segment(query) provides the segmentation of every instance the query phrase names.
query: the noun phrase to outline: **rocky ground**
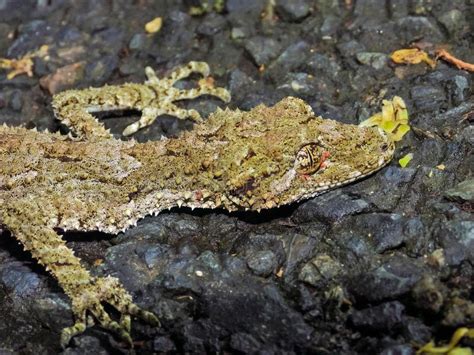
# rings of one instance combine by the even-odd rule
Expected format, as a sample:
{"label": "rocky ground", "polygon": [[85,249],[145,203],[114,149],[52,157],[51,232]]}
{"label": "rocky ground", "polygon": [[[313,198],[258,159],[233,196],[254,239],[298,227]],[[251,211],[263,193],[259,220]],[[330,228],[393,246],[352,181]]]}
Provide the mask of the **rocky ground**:
{"label": "rocky ground", "polygon": [[[48,56],[35,56],[32,78],[22,74],[10,80],[0,71],[0,123],[66,131],[53,118],[50,95],[63,89],[144,80],[144,66],[152,66],[160,74],[191,60],[208,61],[217,85],[228,87],[233,95],[231,106],[247,110],[262,102],[271,104],[290,94],[307,100],[318,115],[356,124],[380,109],[381,99],[399,95],[407,102],[412,129],[398,145],[396,157],[389,166],[367,179],[300,204],[259,214],[177,209],[142,221],[137,227],[117,236],[90,233],[65,235],[71,246],[96,275],[117,275],[141,306],[158,314],[164,326],[156,329],[135,321],[132,328],[137,353],[168,352],[305,353],[328,354],[413,354],[413,347],[434,339],[446,342],[457,327],[473,325],[474,200],[473,159],[474,76],[440,60],[434,69],[424,63],[407,66],[394,64],[389,58],[391,51],[415,45],[432,54],[440,46],[466,61],[474,62],[474,2],[470,0],[345,0],[277,0],[274,8],[262,0],[227,0],[223,9],[211,6],[201,15],[190,15],[191,8],[207,1],[123,0],[98,1],[34,0],[0,0],[0,57],[19,58],[45,44],[49,46]],[[68,300],[53,279],[4,231],[0,239],[0,354],[60,353],[59,336],[61,329],[73,323]],[[127,349],[112,335],[96,327],[73,339],[65,354],[126,353]],[[135,136],[141,141],[173,136],[193,125],[165,116]],[[138,117],[133,113],[111,115],[105,122],[116,134]],[[223,104],[210,96],[182,104],[207,114]],[[146,34],[144,24],[160,15],[164,25],[158,33]],[[398,159],[410,152],[415,156],[406,169],[399,166]]]}

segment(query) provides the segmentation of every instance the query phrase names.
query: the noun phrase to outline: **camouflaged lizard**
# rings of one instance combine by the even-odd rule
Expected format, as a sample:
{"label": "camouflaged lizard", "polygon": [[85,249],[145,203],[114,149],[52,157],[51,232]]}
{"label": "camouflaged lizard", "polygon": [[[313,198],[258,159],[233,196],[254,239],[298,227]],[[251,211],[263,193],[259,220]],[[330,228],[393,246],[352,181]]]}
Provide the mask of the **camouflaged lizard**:
{"label": "camouflaged lizard", "polygon": [[[166,113],[183,119],[188,117],[201,121],[197,111],[180,109],[172,102],[205,94],[215,96],[228,103],[230,95],[225,89],[212,87],[209,80],[201,80],[197,88],[186,91],[175,88],[173,83],[196,72],[208,77],[209,69],[206,63],[192,62],[159,80],[151,69],[146,69],[148,80],[143,84],[128,84],[62,92],[52,99],[56,116],[75,134],[67,136],[15,127],[0,126],[0,224],[22,243],[25,249],[54,276],[71,300],[76,321],[74,325],[63,330],[60,343],[66,347],[71,337],[85,331],[91,314],[99,325],[114,332],[130,344],[130,317],[135,316],[158,326],[158,320],[153,314],[139,308],[117,279],[112,277],[92,277],[59,235],[57,231],[100,231],[117,234],[136,224],[143,217],[176,206],[195,208],[221,208],[231,211],[268,209],[310,198],[330,189],[346,184],[375,172],[390,161],[394,152],[394,143],[378,128],[349,125],[315,116],[310,106],[300,99],[288,97],[271,107],[260,105],[248,112],[236,110],[218,110],[205,121],[197,123],[192,131],[183,132],[179,137],[145,143],[117,140],[92,116],[92,112],[121,109],[136,109],[142,111],[141,119],[124,130],[126,136],[152,123],[158,115]],[[122,314],[119,321],[114,321],[103,308],[104,302],[112,305]]]}

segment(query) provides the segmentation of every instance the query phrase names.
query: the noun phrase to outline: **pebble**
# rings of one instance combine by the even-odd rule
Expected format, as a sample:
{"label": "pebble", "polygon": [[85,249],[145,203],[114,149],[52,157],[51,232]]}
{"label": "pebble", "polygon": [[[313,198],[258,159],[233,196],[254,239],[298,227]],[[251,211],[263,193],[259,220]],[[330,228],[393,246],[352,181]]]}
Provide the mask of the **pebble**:
{"label": "pebble", "polygon": [[267,250],[268,251],[261,251],[251,254],[247,259],[247,264],[254,274],[258,276],[267,277],[271,275],[276,270],[277,266],[277,262],[275,254],[271,251]]}

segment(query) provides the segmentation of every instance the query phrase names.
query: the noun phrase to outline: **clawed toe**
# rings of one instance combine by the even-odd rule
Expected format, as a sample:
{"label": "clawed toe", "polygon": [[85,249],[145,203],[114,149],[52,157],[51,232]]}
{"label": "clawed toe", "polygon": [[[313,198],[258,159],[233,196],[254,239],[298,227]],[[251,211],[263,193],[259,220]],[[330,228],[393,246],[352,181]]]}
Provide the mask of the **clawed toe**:
{"label": "clawed toe", "polygon": [[[63,330],[61,336],[61,345],[64,349],[73,337],[84,332],[87,327],[97,324],[115,334],[132,348],[133,342],[130,335],[131,327],[131,316],[137,317],[153,326],[159,326],[160,323],[158,319],[153,313],[143,310],[132,302],[132,297],[121,285],[117,279],[111,277],[95,279],[87,288],[81,290],[80,295],[72,297],[73,303],[73,310],[76,316],[76,321],[74,325]],[[118,322],[111,318],[103,306],[104,302],[110,304],[121,313],[120,319]],[[93,322],[85,322],[89,315],[92,315]]]}

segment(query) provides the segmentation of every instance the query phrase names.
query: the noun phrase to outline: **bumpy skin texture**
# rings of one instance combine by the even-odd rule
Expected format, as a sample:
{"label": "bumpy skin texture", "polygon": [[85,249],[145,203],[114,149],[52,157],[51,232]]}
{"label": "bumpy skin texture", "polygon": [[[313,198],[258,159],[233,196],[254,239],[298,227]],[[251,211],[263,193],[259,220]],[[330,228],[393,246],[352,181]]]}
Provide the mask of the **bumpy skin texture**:
{"label": "bumpy skin texture", "polygon": [[[151,123],[148,109],[177,114],[181,119],[190,116],[199,119],[195,111],[185,111],[173,106],[172,101],[208,93],[227,101],[230,97],[226,90],[203,85],[188,94],[173,87],[174,82],[194,72],[209,75],[206,63],[193,62],[166,78],[159,81],[148,68],[149,81],[142,85],[129,84],[61,93],[52,101],[57,115],[75,133],[76,137],[40,132],[19,128],[0,126],[0,223],[9,230],[58,281],[72,301],[77,323],[63,331],[61,342],[64,347],[73,336],[84,331],[88,314],[92,314],[97,323],[114,332],[130,343],[130,315],[158,325],[157,317],[133,304],[131,296],[114,277],[93,278],[57,233],[57,229],[83,231],[97,230],[116,234],[136,224],[140,218],[176,206],[187,206],[193,208],[224,208],[230,211],[272,208],[311,197],[375,172],[391,160],[395,146],[379,129],[354,126],[316,117],[306,102],[289,96],[272,107],[261,105],[248,112],[219,110],[211,115],[205,123],[196,124],[193,130],[176,138],[140,144],[134,141],[116,141],[88,111],[130,108],[141,110],[146,118],[142,123],[130,126],[129,133]],[[103,302],[113,304],[123,316],[119,322],[113,321],[102,307]]]}

